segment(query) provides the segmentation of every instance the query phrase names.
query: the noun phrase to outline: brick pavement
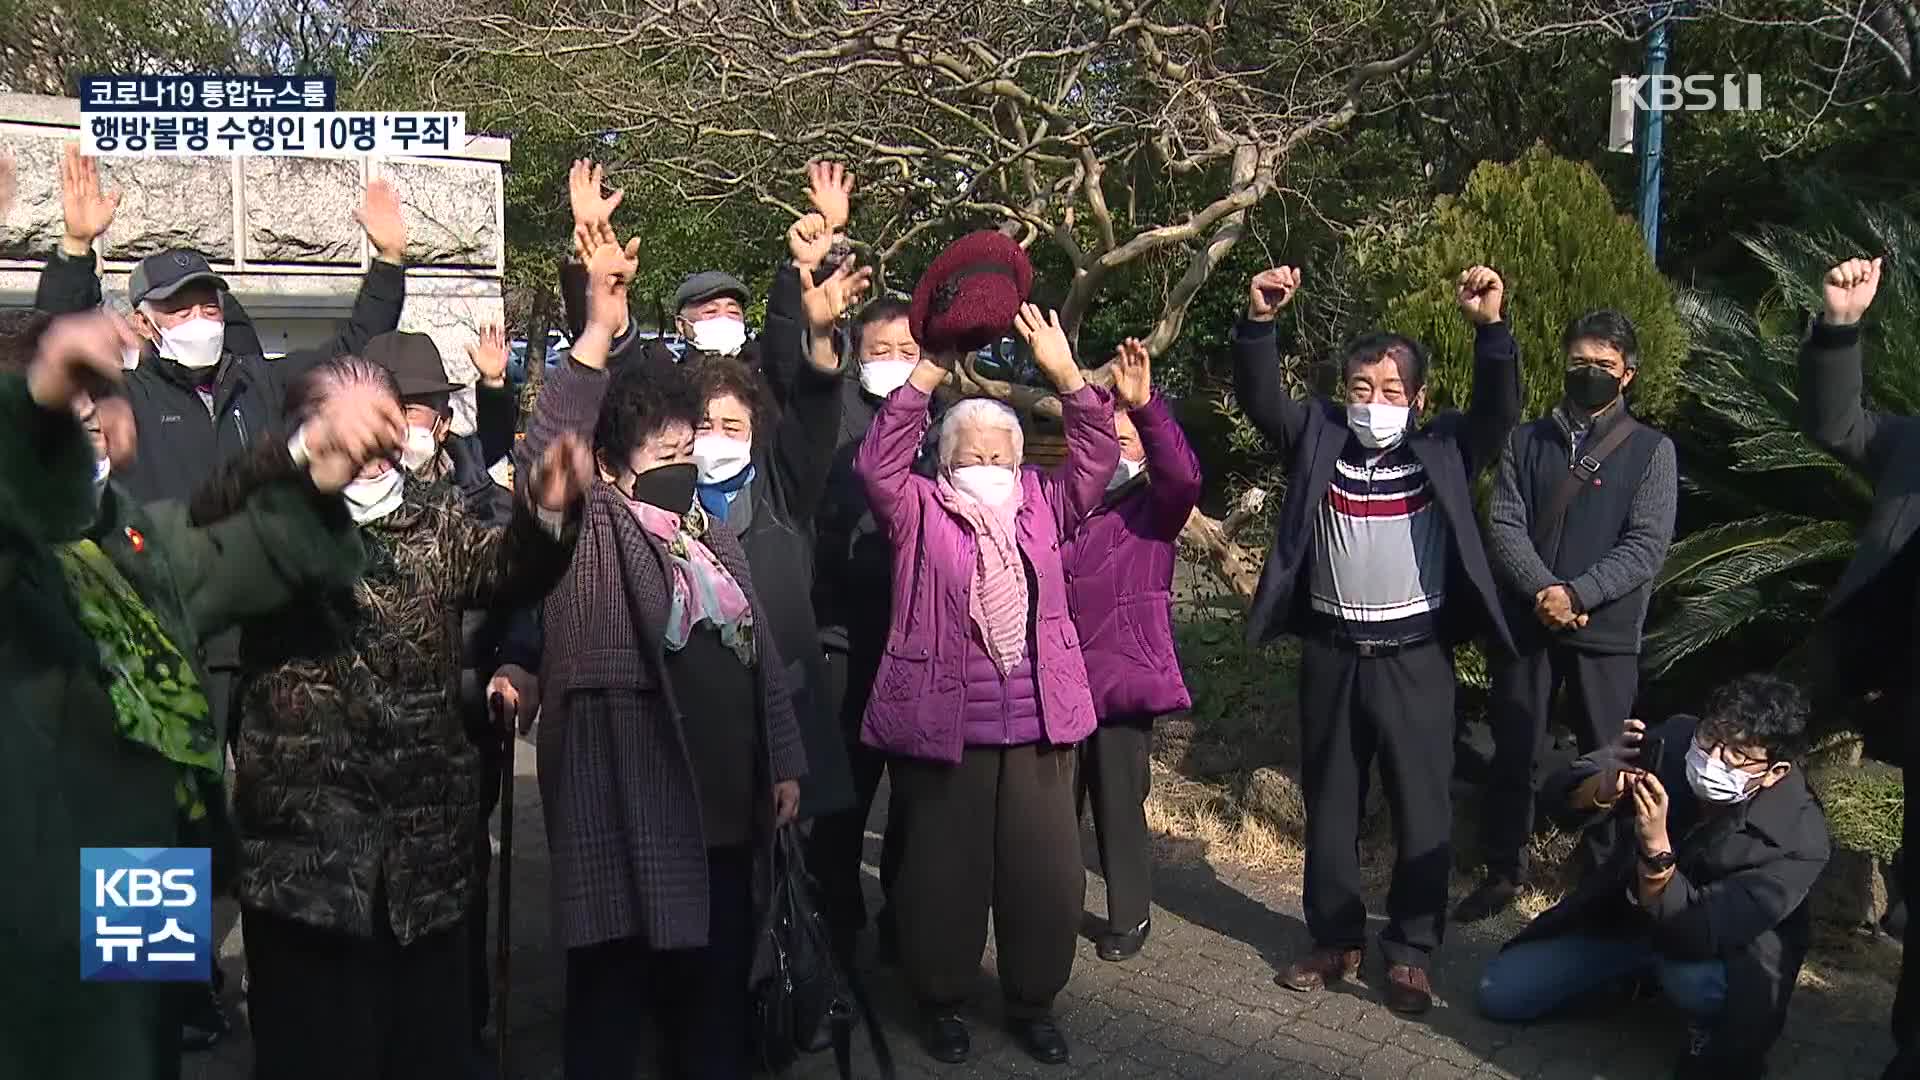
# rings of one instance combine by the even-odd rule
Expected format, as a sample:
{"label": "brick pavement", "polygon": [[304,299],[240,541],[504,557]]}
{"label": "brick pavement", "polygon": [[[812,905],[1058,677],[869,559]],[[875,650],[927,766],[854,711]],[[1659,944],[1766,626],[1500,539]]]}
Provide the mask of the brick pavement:
{"label": "brick pavement", "polygon": [[[1125,964],[1102,964],[1083,941],[1072,982],[1060,1002],[1060,1019],[1074,1050],[1070,1066],[1049,1069],[1031,1062],[999,1031],[989,955],[973,1011],[974,1055],[963,1066],[942,1066],[923,1055],[912,1035],[900,981],[887,969],[873,970],[868,979],[903,1077],[954,1080],[1039,1076],[1070,1078],[1178,1077],[1199,1080],[1331,1080],[1452,1080],[1466,1076],[1555,1080],[1667,1077],[1684,1035],[1681,1023],[1650,1003],[1620,1006],[1597,1018],[1514,1028],[1485,1023],[1470,1008],[1474,974],[1497,946],[1495,931],[1456,930],[1433,973],[1440,1002],[1429,1016],[1409,1020],[1387,1012],[1367,986],[1305,996],[1272,985],[1275,967],[1307,942],[1297,897],[1286,883],[1214,868],[1201,860],[1175,858],[1157,867],[1153,936],[1140,956]],[[517,1075],[527,1080],[560,1080],[561,965],[546,941],[545,853],[530,747],[522,743],[516,804],[514,1003],[510,1032]],[[1778,1080],[1871,1080],[1892,1052],[1883,1021],[1890,993],[1871,983],[1868,989],[1837,992],[1802,986],[1785,1037],[1773,1052],[1770,1075]],[[250,1057],[242,1023],[234,1038],[213,1052],[189,1058],[184,1080],[247,1080]],[[836,1075],[830,1053],[793,1070],[799,1080],[826,1080]],[[238,930],[223,950],[231,977],[240,974]],[[1088,908],[1102,911],[1101,879],[1089,874]],[[863,1042],[857,1052],[856,1075],[873,1076]],[[1377,985],[1381,975],[1375,954],[1362,978]],[[237,1007],[239,979],[228,990]]]}

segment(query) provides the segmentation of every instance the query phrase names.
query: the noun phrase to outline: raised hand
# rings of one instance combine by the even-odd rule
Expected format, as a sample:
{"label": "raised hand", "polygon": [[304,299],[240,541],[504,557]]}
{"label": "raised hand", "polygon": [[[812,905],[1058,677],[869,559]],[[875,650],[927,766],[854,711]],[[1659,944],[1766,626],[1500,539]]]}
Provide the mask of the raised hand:
{"label": "raised hand", "polygon": [[639,238],[633,238],[623,248],[615,243],[601,243],[587,259],[587,328],[605,333],[607,342],[599,347],[582,349],[577,342],[572,354],[574,359],[589,367],[603,368],[606,361],[606,346],[626,322],[628,307],[628,290],[638,268]]}
{"label": "raised hand", "polygon": [[17,174],[16,163],[10,153],[0,151],[0,220],[4,220],[11,208],[17,194]]}
{"label": "raised hand", "polygon": [[1250,282],[1248,316],[1251,321],[1262,322],[1272,321],[1291,300],[1301,284],[1301,271],[1296,267],[1283,266],[1261,271]]}
{"label": "raised hand", "polygon": [[301,429],[301,438],[308,452],[310,477],[318,490],[329,495],[341,491],[369,463],[377,459],[392,457],[405,444],[406,420],[398,403],[389,392],[370,385],[350,383],[333,390],[317,412]]}
{"label": "raised hand", "polygon": [[27,373],[28,391],[39,408],[59,412],[71,411],[81,404],[82,395],[117,386],[125,373],[120,359],[124,350],[139,341],[124,321],[108,311],[94,311],[55,318],[42,334]]}
{"label": "raised hand", "polygon": [[1073,357],[1071,348],[1057,313],[1052,311],[1044,312],[1034,304],[1024,304],[1016,317],[1015,329],[1030,347],[1036,364],[1058,391],[1064,394],[1075,392],[1085,385],[1084,376]]}
{"label": "raised hand", "polygon": [[788,230],[787,238],[795,266],[805,271],[819,268],[828,257],[834,242],[834,235],[824,216],[818,213],[811,213],[798,218]]}
{"label": "raised hand", "polygon": [[499,325],[483,325],[479,331],[479,340],[466,346],[466,351],[480,377],[481,384],[490,388],[498,388],[505,385],[508,359],[508,348],[504,328]]}
{"label": "raised hand", "polygon": [[841,164],[816,160],[808,166],[810,202],[825,220],[830,230],[843,230],[850,221],[850,199],[856,180]]}
{"label": "raised hand", "polygon": [[802,287],[802,305],[809,327],[816,333],[824,333],[859,300],[872,283],[873,268],[857,268],[855,259],[851,258],[832,274],[816,284],[813,270],[805,265],[799,268]]}
{"label": "raised hand", "polygon": [[1851,259],[1830,268],[1823,281],[1823,294],[1825,306],[1823,321],[1830,325],[1843,326],[1855,324],[1860,320],[1875,298],[1880,283],[1882,259],[1877,257],[1870,260],[1862,258]]}
{"label": "raised hand", "polygon": [[1476,265],[1461,273],[1456,286],[1456,301],[1464,315],[1476,325],[1489,325],[1500,321],[1504,294],[1504,283],[1498,274],[1489,267]]}
{"label": "raised hand", "polygon": [[1112,361],[1113,385],[1116,397],[1123,408],[1130,411],[1145,406],[1152,396],[1150,354],[1143,343],[1130,337],[1123,342]]}
{"label": "raised hand", "polygon": [[588,490],[596,474],[594,459],[585,442],[573,433],[565,433],[549,445],[537,467],[529,489],[537,506],[552,512],[565,511],[579,502]]}
{"label": "raised hand", "polygon": [[611,215],[624,199],[624,190],[616,190],[610,195],[602,195],[605,175],[603,166],[584,159],[575,160],[569,172],[569,196],[572,215],[576,227],[583,225],[610,225]]}
{"label": "raised hand", "polygon": [[397,264],[404,264],[407,242],[407,230],[399,198],[392,185],[383,180],[374,180],[367,185],[363,205],[354,212],[354,218],[362,226],[380,261]]}
{"label": "raised hand", "polygon": [[61,187],[64,230],[61,249],[70,257],[90,257],[92,243],[110,227],[119,206],[122,192],[103,192],[96,158],[83,156],[77,143],[69,142],[65,146],[61,164]]}

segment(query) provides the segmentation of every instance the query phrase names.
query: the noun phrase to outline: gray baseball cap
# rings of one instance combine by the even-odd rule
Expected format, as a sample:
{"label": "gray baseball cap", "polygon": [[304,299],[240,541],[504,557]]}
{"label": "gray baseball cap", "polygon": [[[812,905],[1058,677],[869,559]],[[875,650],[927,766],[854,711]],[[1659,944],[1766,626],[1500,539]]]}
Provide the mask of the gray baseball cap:
{"label": "gray baseball cap", "polygon": [[147,257],[138,264],[130,276],[128,290],[128,303],[136,308],[142,301],[167,299],[193,284],[206,284],[224,292],[229,288],[225,280],[213,272],[206,258],[197,252],[181,249],[175,249]]}
{"label": "gray baseball cap", "polygon": [[722,271],[710,270],[692,274],[683,281],[675,293],[673,308],[677,311],[688,306],[724,296],[731,296],[744,305],[750,300],[748,290],[737,278]]}

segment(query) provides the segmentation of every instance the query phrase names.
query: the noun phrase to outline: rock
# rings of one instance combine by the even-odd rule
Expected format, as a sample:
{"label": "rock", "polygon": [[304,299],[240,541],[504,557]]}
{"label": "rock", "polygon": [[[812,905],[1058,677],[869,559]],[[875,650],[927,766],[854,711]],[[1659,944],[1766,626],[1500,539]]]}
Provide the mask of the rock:
{"label": "rock", "polygon": [[450,162],[432,164],[385,160],[376,164],[375,175],[391,181],[399,195],[408,227],[408,261],[413,264],[493,267],[500,264],[502,240],[498,210],[501,196],[499,171],[496,167]]}
{"label": "rock", "polygon": [[[132,262],[175,247],[197,250],[213,262],[231,262],[235,259],[234,182],[230,158],[113,158],[100,161],[102,188],[124,192],[113,224],[101,241],[106,259]],[[58,178],[56,169],[52,182],[57,206]]]}
{"label": "rock", "polygon": [[1304,801],[1297,781],[1291,776],[1273,768],[1259,768],[1248,777],[1242,801],[1246,814],[1261,819],[1285,836],[1304,836],[1306,815]]}
{"label": "rock", "polygon": [[1811,898],[1813,917],[1837,926],[1873,933],[1888,911],[1890,870],[1871,854],[1836,847],[1824,872],[1816,884]]}
{"label": "rock", "polygon": [[0,223],[0,255],[10,258],[44,258],[58,242],[63,231],[59,170],[62,145],[58,140],[6,133],[0,135],[0,152],[13,158],[17,189],[13,203]]}
{"label": "rock", "polygon": [[242,180],[245,197],[245,256],[250,262],[358,264],[365,246],[364,233],[352,215],[362,197],[364,186],[359,163],[349,160],[272,157],[241,158]]}

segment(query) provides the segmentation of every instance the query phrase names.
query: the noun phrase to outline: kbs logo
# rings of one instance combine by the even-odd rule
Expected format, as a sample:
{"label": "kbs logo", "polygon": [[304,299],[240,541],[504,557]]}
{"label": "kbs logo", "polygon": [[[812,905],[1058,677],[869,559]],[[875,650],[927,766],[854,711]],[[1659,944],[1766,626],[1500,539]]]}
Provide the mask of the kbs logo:
{"label": "kbs logo", "polygon": [[206,981],[212,973],[212,928],[209,849],[200,848],[82,848],[81,853],[81,979],[88,981]]}

